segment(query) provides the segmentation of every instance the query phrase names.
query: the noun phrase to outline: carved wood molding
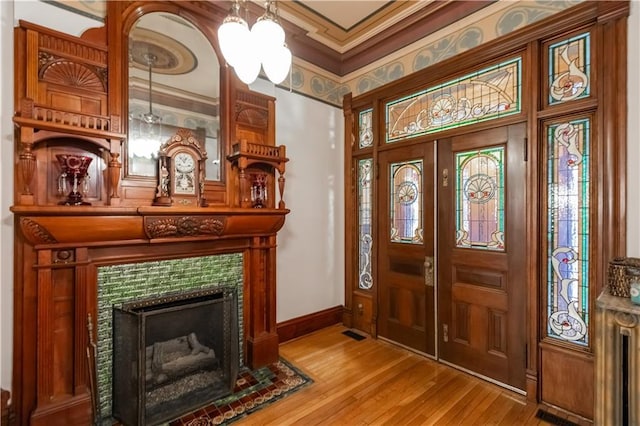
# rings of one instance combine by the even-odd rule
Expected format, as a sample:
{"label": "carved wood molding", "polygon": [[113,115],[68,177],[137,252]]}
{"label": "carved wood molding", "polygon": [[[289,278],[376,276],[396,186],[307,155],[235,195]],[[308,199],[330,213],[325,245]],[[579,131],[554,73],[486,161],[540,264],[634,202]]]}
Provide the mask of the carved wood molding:
{"label": "carved wood molding", "polygon": [[49,231],[38,223],[29,218],[22,217],[20,220],[20,227],[24,236],[32,244],[44,244],[57,243],[57,241]]}
{"label": "carved wood molding", "polygon": [[63,58],[43,51],[39,53],[39,76],[40,80],[64,86],[75,87],[106,93],[107,87],[107,68],[82,63]]}
{"label": "carved wood molding", "polygon": [[146,217],[144,221],[144,227],[146,235],[150,239],[176,237],[221,236],[224,231],[226,223],[226,216],[160,216],[158,217]]}

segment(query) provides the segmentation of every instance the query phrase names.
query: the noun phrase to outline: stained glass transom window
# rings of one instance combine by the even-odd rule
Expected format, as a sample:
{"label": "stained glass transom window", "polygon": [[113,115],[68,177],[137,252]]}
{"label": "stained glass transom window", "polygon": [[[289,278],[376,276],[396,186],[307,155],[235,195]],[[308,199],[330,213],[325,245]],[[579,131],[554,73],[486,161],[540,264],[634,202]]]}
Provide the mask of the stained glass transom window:
{"label": "stained glass transom window", "polygon": [[547,334],[552,337],[584,345],[588,345],[589,301],[589,223],[590,164],[589,160],[590,124],[589,119],[581,119],[547,127],[548,152],[547,157],[548,170],[547,174],[548,194],[548,252],[547,297],[548,305]]}
{"label": "stained glass transom window", "polygon": [[548,77],[549,85],[549,104],[555,104],[589,96],[590,92],[590,36],[588,32],[549,46],[549,73]]}
{"label": "stained glass transom window", "polygon": [[368,109],[359,113],[359,148],[371,147],[373,144],[373,127],[372,125],[373,109]]}
{"label": "stained glass transom window", "polygon": [[423,240],[422,212],[423,206],[422,185],[423,161],[419,159],[406,162],[390,164],[390,209],[391,233],[390,238],[391,242],[422,244]]}
{"label": "stained glass transom window", "polygon": [[504,222],[504,199],[505,195],[504,172],[504,146],[485,149],[455,153],[456,181],[456,194],[455,198],[456,212],[456,247],[504,251],[505,247]]}
{"label": "stained glass transom window", "polygon": [[372,202],[373,198],[372,187],[372,171],[373,163],[372,159],[364,159],[358,161],[358,209],[359,243],[359,278],[358,287],[361,289],[371,289],[373,284],[371,258],[373,242],[372,237]]}
{"label": "stained glass transom window", "polygon": [[386,142],[390,143],[422,135],[493,119],[521,112],[521,58],[516,58],[445,83],[386,104]]}

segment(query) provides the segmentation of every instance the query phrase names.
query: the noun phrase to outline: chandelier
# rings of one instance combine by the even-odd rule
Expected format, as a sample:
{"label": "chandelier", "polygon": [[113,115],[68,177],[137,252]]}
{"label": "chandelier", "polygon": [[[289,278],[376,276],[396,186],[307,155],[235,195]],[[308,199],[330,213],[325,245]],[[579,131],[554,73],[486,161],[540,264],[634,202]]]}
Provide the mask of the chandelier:
{"label": "chandelier", "polygon": [[149,158],[156,156],[161,143],[162,133],[162,120],[160,116],[153,113],[152,86],[152,75],[153,67],[156,63],[158,58],[153,54],[148,52],[142,55],[147,65],[148,77],[148,112],[142,113],[137,116],[135,121],[130,117],[132,130],[136,140],[136,144],[130,144],[130,148],[134,156]]}
{"label": "chandelier", "polygon": [[[238,0],[234,0],[230,13],[224,20],[218,31],[218,38],[221,50],[226,62],[233,67],[240,80],[246,84],[254,82],[258,76],[262,67],[269,80],[276,84],[281,83],[286,77],[289,72],[292,61],[292,55],[285,42],[285,32],[278,22],[275,2],[270,0],[265,2],[265,12],[250,29],[246,20],[240,16],[240,5]],[[273,6],[275,12],[271,11]]]}

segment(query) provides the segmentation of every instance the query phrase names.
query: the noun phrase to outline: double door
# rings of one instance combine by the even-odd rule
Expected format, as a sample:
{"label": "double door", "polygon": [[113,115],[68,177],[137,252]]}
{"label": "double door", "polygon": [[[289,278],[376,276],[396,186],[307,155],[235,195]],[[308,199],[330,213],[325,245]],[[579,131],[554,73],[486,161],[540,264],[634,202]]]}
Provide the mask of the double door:
{"label": "double door", "polygon": [[525,385],[526,315],[525,226],[525,126],[519,124],[387,150],[379,153],[378,234],[378,304],[377,329],[380,336],[513,388],[523,390]]}

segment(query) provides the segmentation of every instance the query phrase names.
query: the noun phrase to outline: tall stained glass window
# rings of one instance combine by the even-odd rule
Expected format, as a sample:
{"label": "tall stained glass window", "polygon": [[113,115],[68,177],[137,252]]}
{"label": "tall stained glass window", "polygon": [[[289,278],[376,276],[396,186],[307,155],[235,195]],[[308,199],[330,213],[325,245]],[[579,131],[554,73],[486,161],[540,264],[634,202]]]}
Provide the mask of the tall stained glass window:
{"label": "tall stained glass window", "polygon": [[358,165],[358,212],[359,246],[359,278],[358,287],[361,289],[371,289],[373,284],[371,258],[373,245],[372,234],[372,205],[373,201],[372,184],[372,175],[373,159],[367,159],[359,160]]}
{"label": "tall stained glass window", "polygon": [[548,240],[547,309],[547,336],[587,346],[589,337],[587,325],[589,321],[589,244],[590,145],[590,119],[580,119],[547,127],[547,162],[548,206],[547,217],[548,227],[547,236]]}
{"label": "tall stained glass window", "polygon": [[391,102],[386,104],[386,142],[390,143],[426,134],[497,118],[517,113],[521,111],[521,58],[516,58],[499,64]]}
{"label": "tall stained glass window", "polygon": [[504,147],[500,146],[481,150],[468,151],[456,153],[455,159],[456,175],[456,192],[455,196],[456,220],[456,247],[504,251],[505,247],[504,224],[504,204],[505,194],[504,171]]}
{"label": "tall stained glass window", "polygon": [[423,244],[423,237],[422,211],[423,207],[422,186],[423,163],[421,159],[406,162],[390,164],[390,211],[391,233],[390,238],[391,242]]}
{"label": "tall stained glass window", "polygon": [[549,46],[549,68],[548,72],[549,90],[548,104],[555,104],[589,96],[590,92],[590,36],[588,32]]}
{"label": "tall stained glass window", "polygon": [[364,148],[373,146],[373,127],[372,125],[373,109],[368,109],[363,111],[359,115],[359,148]]}

